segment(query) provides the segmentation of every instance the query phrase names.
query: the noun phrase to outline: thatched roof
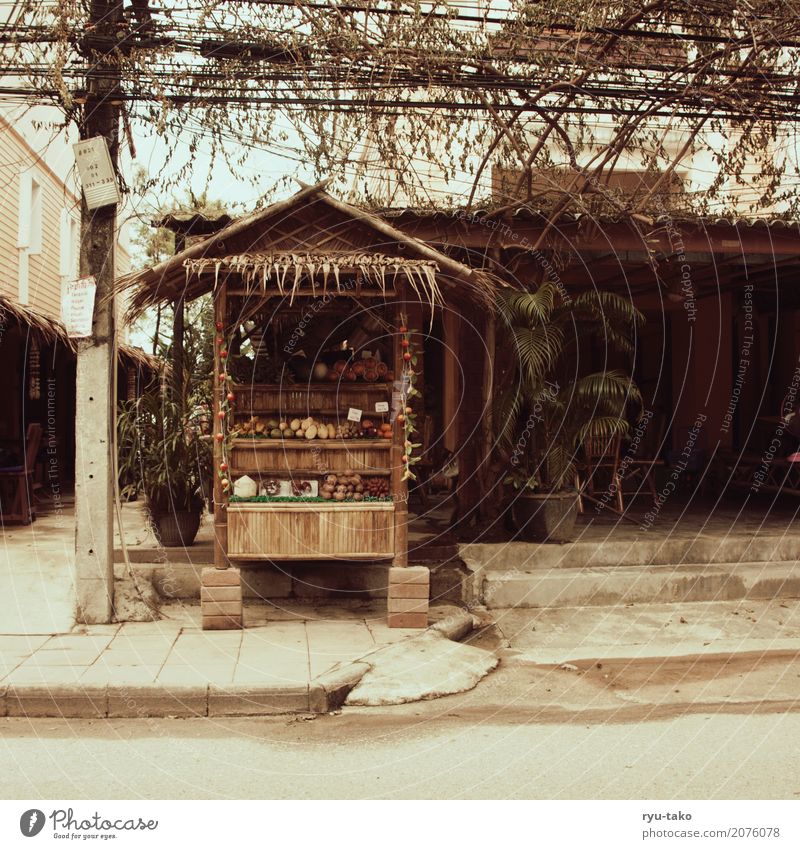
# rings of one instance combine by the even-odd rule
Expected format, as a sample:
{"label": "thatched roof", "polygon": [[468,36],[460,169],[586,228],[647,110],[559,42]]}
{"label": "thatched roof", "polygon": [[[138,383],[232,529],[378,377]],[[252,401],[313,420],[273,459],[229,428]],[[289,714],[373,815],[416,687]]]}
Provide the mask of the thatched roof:
{"label": "thatched roof", "polygon": [[162,359],[154,355],[149,354],[140,348],[125,344],[118,344],[118,357],[121,365],[128,367],[133,367],[148,371],[155,373],[170,367]]}
{"label": "thatched roof", "polygon": [[0,324],[6,326],[11,322],[22,328],[27,328],[46,344],[59,342],[67,346],[70,350],[74,350],[72,343],[67,334],[64,326],[59,322],[45,315],[30,307],[18,304],[3,296],[0,296]]}
{"label": "thatched roof", "polygon": [[222,271],[240,272],[252,282],[259,274],[265,291],[270,281],[277,296],[288,280],[292,286],[282,294],[296,295],[305,275],[307,284],[316,279],[325,280],[327,265],[329,274],[358,272],[365,281],[386,290],[387,279],[400,274],[422,300],[443,303],[442,293],[491,305],[495,286],[504,284],[485,272],[472,269],[370,213],[336,199],[323,190],[326,183],[305,187],[288,199],[237,220],[206,239],[199,241],[162,263],[119,278],[118,288],[133,289],[128,316],[135,317],[149,306],[185,297],[188,301],[213,290]]}
{"label": "thatched roof", "polygon": [[[22,328],[26,328],[44,344],[61,344],[74,356],[76,349],[73,341],[67,334],[66,329],[61,322],[47,316],[28,306],[18,304],[3,296],[0,296],[0,325],[7,326],[11,322]],[[118,358],[121,365],[141,368],[154,372],[158,371],[163,367],[163,363],[158,357],[148,354],[140,348],[121,343],[118,347]]]}

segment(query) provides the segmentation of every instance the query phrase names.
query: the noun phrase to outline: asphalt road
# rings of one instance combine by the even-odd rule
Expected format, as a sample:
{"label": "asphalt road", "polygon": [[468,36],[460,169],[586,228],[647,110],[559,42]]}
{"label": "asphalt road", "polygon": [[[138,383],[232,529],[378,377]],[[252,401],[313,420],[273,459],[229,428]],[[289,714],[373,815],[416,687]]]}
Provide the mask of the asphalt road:
{"label": "asphalt road", "polygon": [[546,721],[540,716],[512,715],[448,700],[384,709],[356,709],[314,719],[286,718],[219,720],[139,720],[89,721],[0,719],[0,799],[221,798],[250,799],[313,798],[477,798],[728,799],[800,799],[800,713],[681,713],[660,719]]}

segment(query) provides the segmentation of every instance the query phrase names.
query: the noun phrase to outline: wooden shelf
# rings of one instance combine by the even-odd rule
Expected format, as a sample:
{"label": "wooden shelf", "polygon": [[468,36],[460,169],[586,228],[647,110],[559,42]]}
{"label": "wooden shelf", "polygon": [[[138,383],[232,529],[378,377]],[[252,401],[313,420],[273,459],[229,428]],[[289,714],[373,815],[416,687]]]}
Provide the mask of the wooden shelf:
{"label": "wooden shelf", "polygon": [[[249,475],[257,475],[263,477],[283,477],[290,476],[296,478],[322,477],[332,472],[329,471],[322,471],[318,468],[314,469],[301,469],[297,468],[278,470],[260,467],[252,468],[237,468],[233,472],[234,476]],[[391,474],[391,470],[387,468],[356,472],[363,477],[376,476],[387,476]]]}
{"label": "wooden shelf", "polygon": [[331,501],[309,502],[229,502],[228,510],[240,510],[262,512],[289,510],[300,512],[311,512],[328,511],[339,512],[353,509],[358,510],[369,510],[390,511],[394,510],[394,503],[391,499],[386,501],[345,501],[337,502]]}
{"label": "wooden shelf", "polygon": [[264,390],[269,391],[291,392],[302,391],[321,391],[337,393],[346,390],[365,390],[369,392],[392,391],[392,381],[363,382],[325,381],[323,382],[301,382],[293,384],[275,384],[261,383],[253,384],[247,383],[234,385],[234,391],[243,389],[248,394]]}
{"label": "wooden shelf", "polygon": [[372,449],[391,449],[392,440],[387,438],[335,439],[300,439],[296,438],[282,439],[241,437],[233,439],[233,446],[238,447],[254,447],[272,451],[276,448],[286,448],[290,450],[296,450],[320,447],[324,450],[345,450],[358,447],[366,447]]}

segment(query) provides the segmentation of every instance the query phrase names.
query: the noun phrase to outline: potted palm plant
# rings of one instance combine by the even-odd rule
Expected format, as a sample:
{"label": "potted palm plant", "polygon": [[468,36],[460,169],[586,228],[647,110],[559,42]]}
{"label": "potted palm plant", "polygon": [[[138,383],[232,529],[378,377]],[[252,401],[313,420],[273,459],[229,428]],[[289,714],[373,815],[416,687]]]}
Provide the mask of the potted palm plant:
{"label": "potted palm plant", "polygon": [[141,490],[145,494],[148,519],[159,541],[165,546],[187,546],[194,543],[205,502],[205,492],[212,479],[212,444],[185,412],[182,406],[160,391],[148,391],[136,400],[124,403],[118,414],[119,471],[121,478],[130,482],[122,489],[123,498]]}
{"label": "potted palm plant", "polygon": [[574,538],[577,509],[575,474],[579,449],[588,440],[607,440],[629,432],[628,412],[641,409],[641,396],[629,373],[613,369],[581,374],[587,343],[594,337],[609,350],[632,355],[636,328],[645,320],[641,313],[628,301],[614,293],[591,291],[569,298],[553,281],[545,280],[534,291],[504,293],[498,311],[513,340],[515,356],[510,370],[511,382],[498,401],[499,444],[509,463],[509,472],[504,481],[513,487],[512,517],[521,538],[538,541],[565,542]]}

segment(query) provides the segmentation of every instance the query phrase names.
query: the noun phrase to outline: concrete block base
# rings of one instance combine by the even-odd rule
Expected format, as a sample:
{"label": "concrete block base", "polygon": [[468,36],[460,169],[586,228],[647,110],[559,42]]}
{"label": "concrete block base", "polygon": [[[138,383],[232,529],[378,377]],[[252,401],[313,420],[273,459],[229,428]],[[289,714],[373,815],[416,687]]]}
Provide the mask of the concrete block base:
{"label": "concrete block base", "polygon": [[202,626],[204,630],[242,629],[243,619],[243,611],[241,579],[239,570],[230,568],[221,570],[211,567],[202,569],[201,582],[201,604]]}
{"label": "concrete block base", "polygon": [[388,597],[388,628],[426,628],[428,624],[430,585],[430,570],[424,566],[390,567],[389,574]]}

